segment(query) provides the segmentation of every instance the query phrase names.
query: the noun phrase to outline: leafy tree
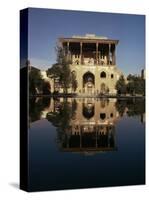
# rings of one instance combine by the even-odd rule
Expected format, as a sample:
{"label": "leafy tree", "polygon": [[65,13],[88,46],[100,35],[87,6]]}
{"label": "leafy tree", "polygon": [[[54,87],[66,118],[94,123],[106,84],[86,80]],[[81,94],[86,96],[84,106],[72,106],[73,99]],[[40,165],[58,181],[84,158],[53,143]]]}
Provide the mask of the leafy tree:
{"label": "leafy tree", "polygon": [[38,70],[38,69],[34,67],[30,67],[29,70],[29,91],[30,95],[34,95],[38,93],[38,91],[41,91],[42,89],[43,80],[41,76],[40,70]]}
{"label": "leafy tree", "polygon": [[58,128],[58,133],[59,131],[61,132],[65,132],[68,128],[69,130],[70,125],[70,121],[73,114],[72,111],[72,105],[70,105],[70,102],[69,104],[66,98],[64,98],[64,101],[60,103],[59,100],[55,100],[55,106],[57,102],[59,106],[59,107],[58,111],[55,112],[50,114],[50,112],[47,116],[47,120],[51,122],[54,126]]}
{"label": "leafy tree", "polygon": [[57,79],[58,79],[60,84],[63,88],[64,89],[64,93],[68,93],[67,92],[68,89],[71,85],[74,91],[75,91],[77,87],[77,83],[74,75],[72,75],[70,68],[71,61],[70,61],[68,56],[66,56],[64,51],[61,47],[57,47],[56,49],[57,53],[57,63],[55,63],[52,67],[47,70],[47,75],[52,78]]}
{"label": "leafy tree", "polygon": [[30,123],[38,120],[41,118],[42,111],[47,107],[49,107],[49,106],[51,102],[51,98],[43,97],[45,98],[41,98],[31,97],[33,98],[29,98],[29,119]]}
{"label": "leafy tree", "polygon": [[49,82],[45,81],[43,81],[42,88],[43,94],[48,94],[46,95],[50,94],[51,87],[50,86]]}
{"label": "leafy tree", "polygon": [[49,112],[46,118],[47,118],[47,120],[51,122],[57,129],[57,134],[58,132],[57,138],[57,142],[59,142],[61,146],[65,146],[66,144],[66,139],[71,133],[72,129],[71,120],[75,118],[77,106],[77,103],[75,99],[71,102],[71,103],[67,101],[67,98],[65,98],[64,97],[63,102],[60,102],[58,98],[55,101],[55,106],[57,102],[57,104],[59,109],[54,112],[51,113]]}
{"label": "leafy tree", "polygon": [[115,104],[116,110],[120,113],[118,114],[122,117],[124,113],[127,106],[127,102],[126,101],[117,99],[116,103]]}
{"label": "leafy tree", "polygon": [[135,116],[140,115],[145,113],[145,100],[141,98],[137,99],[138,98],[128,98],[124,100],[117,99],[117,102],[115,104],[116,109],[119,113],[121,117],[122,117],[125,111],[127,110],[128,117],[129,116]]}
{"label": "leafy tree", "polygon": [[127,93],[131,94],[132,96],[135,92],[135,83],[132,81],[131,81],[127,83]]}
{"label": "leafy tree", "polygon": [[77,80],[76,79],[76,75],[73,73],[71,73],[71,86],[74,92],[75,92],[78,86]]}
{"label": "leafy tree", "polygon": [[136,100],[138,99],[133,100],[136,102],[131,102],[127,103],[128,112],[127,110],[128,117],[129,116],[135,116],[140,115],[145,113],[145,100],[140,99]]}
{"label": "leafy tree", "polygon": [[116,83],[115,89],[116,88],[118,94],[126,94],[126,85],[125,80],[123,75],[121,75],[119,79]]}
{"label": "leafy tree", "polygon": [[27,61],[26,64],[28,70],[29,78],[29,94],[31,95],[35,95],[39,93],[48,94],[50,94],[50,88],[51,90],[49,82],[45,81],[42,77],[39,69],[36,68],[32,66],[30,66],[30,61]]}
{"label": "leafy tree", "polygon": [[133,75],[129,74],[131,75],[128,75],[127,79],[128,81],[127,88],[127,92],[131,94],[140,94],[145,95],[145,80],[138,76]]}

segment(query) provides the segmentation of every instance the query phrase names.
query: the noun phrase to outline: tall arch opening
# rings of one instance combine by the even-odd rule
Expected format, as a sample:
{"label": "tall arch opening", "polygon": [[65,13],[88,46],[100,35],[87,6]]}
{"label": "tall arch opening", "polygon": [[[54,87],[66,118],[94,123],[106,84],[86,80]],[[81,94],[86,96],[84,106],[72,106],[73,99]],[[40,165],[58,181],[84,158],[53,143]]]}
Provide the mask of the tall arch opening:
{"label": "tall arch opening", "polygon": [[94,104],[90,103],[86,104],[83,103],[83,115],[87,120],[88,118],[88,120],[94,116],[95,108]]}
{"label": "tall arch opening", "polygon": [[101,86],[100,90],[101,94],[105,94],[106,92],[106,87],[105,83],[102,83]]}
{"label": "tall arch opening", "polygon": [[95,89],[95,78],[94,74],[90,72],[86,72],[83,76],[83,87],[84,93],[91,94],[93,94]]}

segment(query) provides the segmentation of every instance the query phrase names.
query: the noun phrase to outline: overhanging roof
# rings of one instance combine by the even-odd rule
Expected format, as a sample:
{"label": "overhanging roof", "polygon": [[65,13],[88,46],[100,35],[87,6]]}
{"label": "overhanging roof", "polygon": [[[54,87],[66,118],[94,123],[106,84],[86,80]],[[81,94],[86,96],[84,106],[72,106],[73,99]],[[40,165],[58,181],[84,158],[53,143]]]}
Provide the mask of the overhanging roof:
{"label": "overhanging roof", "polygon": [[70,42],[75,43],[97,43],[112,44],[118,44],[119,40],[111,39],[105,38],[107,37],[96,36],[93,34],[87,34],[84,36],[80,36],[66,37],[66,38],[64,37],[60,37],[59,40],[60,43]]}

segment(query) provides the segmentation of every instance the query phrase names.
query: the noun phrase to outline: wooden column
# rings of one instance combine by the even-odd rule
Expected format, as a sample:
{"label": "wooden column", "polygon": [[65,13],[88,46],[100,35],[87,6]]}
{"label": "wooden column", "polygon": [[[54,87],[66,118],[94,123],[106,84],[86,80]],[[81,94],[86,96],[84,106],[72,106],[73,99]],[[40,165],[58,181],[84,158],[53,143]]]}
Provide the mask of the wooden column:
{"label": "wooden column", "polygon": [[110,66],[110,56],[111,44],[109,42],[109,46],[108,57],[108,63]]}
{"label": "wooden column", "polygon": [[98,66],[98,43],[96,43],[96,63]]}
{"label": "wooden column", "polygon": [[67,58],[69,61],[69,42],[67,42]]}
{"label": "wooden column", "polygon": [[67,55],[69,52],[69,42],[67,42]]}
{"label": "wooden column", "polygon": [[116,63],[116,56],[115,52],[116,48],[115,47],[115,43],[113,47],[112,58],[112,64],[115,65]]}
{"label": "wooden column", "polygon": [[81,64],[83,64],[82,57],[82,42],[80,42],[80,56]]}

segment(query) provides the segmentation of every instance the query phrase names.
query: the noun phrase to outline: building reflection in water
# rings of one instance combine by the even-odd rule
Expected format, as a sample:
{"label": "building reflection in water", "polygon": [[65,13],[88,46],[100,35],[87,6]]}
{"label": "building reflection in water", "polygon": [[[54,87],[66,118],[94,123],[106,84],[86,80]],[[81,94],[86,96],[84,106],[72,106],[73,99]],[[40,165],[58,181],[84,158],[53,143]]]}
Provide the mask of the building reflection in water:
{"label": "building reflection in water", "polygon": [[115,109],[115,101],[110,101],[110,102],[106,100],[98,101],[94,99],[88,99],[78,99],[77,104],[77,108],[75,112],[75,116],[70,120],[70,125],[69,129],[65,133],[65,137],[63,137],[60,143],[60,146],[63,151],[82,152],[92,152],[103,151],[116,150],[116,136],[114,124],[116,119],[118,118],[118,114]]}
{"label": "building reflection in water", "polygon": [[86,154],[91,154],[104,151],[113,151],[117,150],[117,146],[115,126],[117,120],[121,117],[126,114],[129,116],[134,115],[141,115],[141,120],[145,112],[144,101],[135,102],[131,101],[118,101],[115,99],[105,99],[83,98],[58,98],[56,99],[40,98],[30,102],[30,122],[36,121],[38,117],[38,119],[46,119],[50,121],[57,129],[57,142],[60,150],[67,152],[82,152]]}

